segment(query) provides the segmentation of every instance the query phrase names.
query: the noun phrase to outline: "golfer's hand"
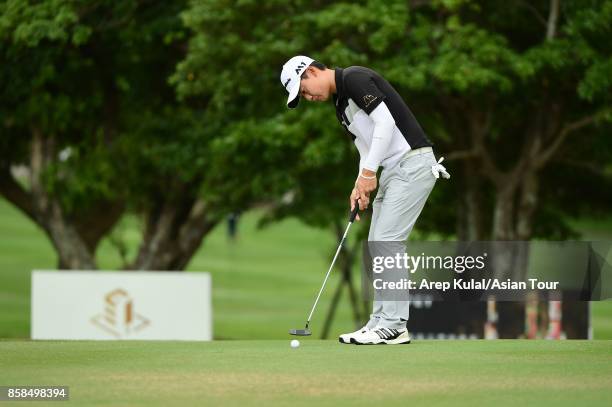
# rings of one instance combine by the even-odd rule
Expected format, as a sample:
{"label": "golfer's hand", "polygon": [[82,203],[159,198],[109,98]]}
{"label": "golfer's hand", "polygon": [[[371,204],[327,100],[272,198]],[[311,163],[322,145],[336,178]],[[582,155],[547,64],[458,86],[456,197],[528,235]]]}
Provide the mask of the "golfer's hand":
{"label": "golfer's hand", "polygon": [[[349,205],[351,214],[354,209],[356,201],[360,198],[358,190],[355,188],[354,188],[351,193],[351,195],[349,199]],[[358,221],[360,220],[360,219],[358,212],[355,219]]]}
{"label": "golfer's hand", "polygon": [[369,202],[369,198],[371,193],[376,190],[377,184],[376,173],[367,169],[363,169],[361,174],[367,177],[375,177],[370,179],[369,180],[359,175],[355,183],[355,189],[357,189],[360,198],[361,198],[359,202],[361,211],[367,209]]}

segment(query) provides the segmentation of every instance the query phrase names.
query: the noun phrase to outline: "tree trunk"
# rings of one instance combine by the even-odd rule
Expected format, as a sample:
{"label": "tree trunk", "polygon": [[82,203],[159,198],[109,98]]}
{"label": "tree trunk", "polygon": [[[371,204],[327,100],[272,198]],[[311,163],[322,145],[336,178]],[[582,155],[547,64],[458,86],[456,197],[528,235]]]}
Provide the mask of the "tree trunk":
{"label": "tree trunk", "polygon": [[498,187],[496,191],[495,203],[493,215],[493,224],[491,234],[492,240],[512,240],[515,238],[514,227],[514,213],[515,207],[514,203],[516,199],[516,188],[514,183],[507,183]]}
{"label": "tree trunk", "polygon": [[93,270],[97,268],[94,259],[93,253],[90,251],[85,242],[78,233],[74,225],[67,222],[59,205],[55,200],[51,204],[51,210],[46,222],[48,233],[58,254],[58,269],[66,269]]}
{"label": "tree trunk", "polygon": [[81,269],[85,270],[96,269],[94,257],[84,241],[79,234],[76,227],[68,220],[57,199],[49,195],[43,183],[43,172],[54,159],[55,150],[53,137],[44,138],[39,129],[33,129],[33,135],[31,147],[31,160],[30,164],[31,174],[31,194],[36,221],[46,232],[56,249],[58,256],[58,269]]}
{"label": "tree trunk", "polygon": [[169,202],[160,202],[146,213],[146,224],[142,243],[135,261],[125,268],[140,270],[184,270],[200,245],[202,240],[214,227],[218,223],[218,219],[211,219],[208,212],[208,206],[204,200],[189,198],[178,204]]}
{"label": "tree trunk", "polygon": [[74,222],[76,226],[79,235],[84,241],[88,249],[92,253],[96,253],[97,248],[101,240],[112,231],[113,227],[118,223],[125,212],[125,204],[121,199],[114,201],[104,201],[96,204],[88,210],[75,216]]}
{"label": "tree trunk", "polygon": [[[9,168],[1,168],[0,193],[44,230],[58,253],[58,269],[96,269],[95,254],[98,245],[102,238],[107,235],[121,218],[125,209],[124,203],[119,200],[111,202],[97,202],[90,209],[72,214],[66,214],[58,199],[48,193],[43,182],[44,172],[56,158],[56,151],[53,137],[43,136],[39,129],[33,127],[30,160],[30,192],[22,187],[12,176]],[[183,270],[187,265],[200,245],[202,240],[219,221],[210,219],[207,204],[202,200],[182,197],[178,205],[162,202],[147,213],[147,226],[139,252],[133,264],[124,266],[125,268],[144,270]]]}
{"label": "tree trunk", "polygon": [[518,240],[530,240],[532,235],[533,216],[537,206],[538,200],[538,187],[539,183],[536,171],[530,172],[526,173],[522,182],[517,213],[516,235]]}
{"label": "tree trunk", "polygon": [[547,23],[546,41],[547,40],[549,41],[555,38],[557,30],[557,24],[559,12],[559,0],[550,0],[550,6],[549,15]]}
{"label": "tree trunk", "polygon": [[482,181],[479,177],[474,165],[473,161],[467,160],[462,168],[463,179],[460,180],[462,193],[459,198],[460,203],[457,209],[457,233],[459,241],[475,241],[484,239],[484,235],[482,193]]}
{"label": "tree trunk", "polygon": [[10,167],[6,166],[0,169],[0,193],[32,221],[38,225],[45,232],[55,249],[58,257],[58,269],[96,269],[94,258],[97,247],[102,238],[112,229],[119,220],[124,212],[124,204],[121,200],[98,202],[84,212],[81,208],[74,213],[67,214],[56,197],[49,195],[43,182],[44,172],[52,162],[56,161],[56,150],[53,137],[43,135],[38,128],[32,128],[32,135],[29,173],[30,189],[28,190],[15,179]]}

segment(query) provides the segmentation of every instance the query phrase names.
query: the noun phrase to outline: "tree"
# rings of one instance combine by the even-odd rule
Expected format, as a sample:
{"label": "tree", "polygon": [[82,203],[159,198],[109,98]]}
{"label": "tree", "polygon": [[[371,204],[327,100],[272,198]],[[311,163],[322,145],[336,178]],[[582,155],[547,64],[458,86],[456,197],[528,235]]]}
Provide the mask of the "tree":
{"label": "tree", "polygon": [[[571,149],[563,150],[569,139],[580,137],[580,144],[598,158],[602,167],[610,162],[610,155],[589,147],[589,143],[602,143],[598,139],[610,119],[610,51],[604,39],[609,35],[612,4],[605,1],[586,3],[554,0],[538,2],[496,2],[450,1],[417,8],[412,16],[405,52],[397,56],[388,67],[394,80],[406,88],[423,94],[425,103],[419,107],[434,110],[433,125],[441,133],[444,147],[451,152],[447,160],[458,163],[456,182],[463,220],[458,231],[461,239],[529,240],[533,236],[567,236],[568,232],[559,215],[575,210],[575,201],[546,202],[536,217],[541,191],[567,187],[568,179],[553,175],[541,186],[541,175],[553,162],[557,167],[573,154]],[[605,210],[605,200],[592,200],[590,210]],[[602,172],[593,183],[610,184],[610,176]],[[407,65],[413,67],[408,73],[396,68]],[[550,225],[551,211],[559,217]]]}
{"label": "tree", "polygon": [[[166,3],[50,0],[33,3],[22,0],[11,0],[0,3],[0,50],[4,64],[2,72],[3,93],[1,101],[0,192],[44,230],[58,252],[59,268],[94,269],[96,246],[127,210],[143,214],[145,227],[138,256],[123,267],[141,269],[183,269],[205,236],[217,221],[210,216],[208,203],[199,197],[202,164],[208,135],[197,122],[197,112],[176,103],[173,90],[167,83],[167,77],[183,53],[182,27],[178,14],[184,6],[183,2]],[[16,179],[12,170],[19,164],[28,169],[30,179],[24,183]]]}
{"label": "tree", "polygon": [[[107,62],[100,53],[100,44],[94,44],[91,40],[94,27],[84,22],[92,10],[85,7],[78,9],[72,1],[49,1],[32,4],[26,1],[5,1],[0,6],[0,32],[3,67],[1,72],[3,88],[0,110],[3,119],[0,170],[2,174],[0,185],[2,194],[42,228],[57,249],[60,268],[95,268],[93,253],[103,235],[109,231],[118,220],[123,210],[123,203],[110,194],[110,187],[114,174],[113,169],[106,165],[108,152],[103,145],[112,141],[116,133],[117,88],[107,74]],[[11,173],[11,166],[24,165],[29,169],[29,185],[20,184]],[[70,169],[72,163],[78,166],[78,172]]]}

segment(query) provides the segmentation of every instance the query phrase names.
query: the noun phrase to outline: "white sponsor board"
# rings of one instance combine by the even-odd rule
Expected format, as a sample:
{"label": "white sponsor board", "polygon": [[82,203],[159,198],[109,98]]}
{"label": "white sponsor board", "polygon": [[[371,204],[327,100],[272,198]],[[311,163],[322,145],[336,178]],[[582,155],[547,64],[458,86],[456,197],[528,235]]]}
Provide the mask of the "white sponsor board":
{"label": "white sponsor board", "polygon": [[211,279],[209,273],[152,272],[69,271],[33,270],[32,275],[31,314],[31,339],[150,340],[212,340],[212,329]]}

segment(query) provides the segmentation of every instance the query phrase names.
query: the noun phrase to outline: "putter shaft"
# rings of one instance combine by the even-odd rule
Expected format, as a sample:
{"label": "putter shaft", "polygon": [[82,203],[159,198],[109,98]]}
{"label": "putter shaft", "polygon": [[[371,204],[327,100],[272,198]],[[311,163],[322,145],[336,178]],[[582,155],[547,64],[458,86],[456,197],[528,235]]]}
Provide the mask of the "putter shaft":
{"label": "putter shaft", "polygon": [[[354,220],[354,216],[351,216],[351,219],[344,233],[331,264],[328,270],[322,285],[315,300],[309,315],[307,319],[305,329],[308,329],[309,324],[317,304],[321,295],[323,291],[329,276],[344,242],[347,236],[349,230]],[[358,207],[356,204],[356,210]],[[353,212],[356,213],[356,211]]]}

